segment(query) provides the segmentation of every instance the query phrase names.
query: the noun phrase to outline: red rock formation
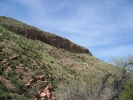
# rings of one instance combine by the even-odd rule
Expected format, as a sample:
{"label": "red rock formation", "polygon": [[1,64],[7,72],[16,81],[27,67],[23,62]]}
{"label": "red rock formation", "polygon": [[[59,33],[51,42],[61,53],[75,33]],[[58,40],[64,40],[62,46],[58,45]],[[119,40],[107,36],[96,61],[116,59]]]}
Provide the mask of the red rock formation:
{"label": "red rock formation", "polygon": [[47,98],[47,94],[44,92],[43,91],[40,95],[40,98],[44,99],[45,98],[46,99]]}
{"label": "red rock formation", "polygon": [[[92,55],[89,51],[89,50],[85,48],[80,46],[73,43],[67,39],[61,37],[47,32],[47,33],[43,31],[37,29],[30,26],[21,26],[17,25],[17,26],[9,24],[10,25],[3,23],[5,24],[1,23],[2,27],[3,26],[7,29],[18,34],[20,34],[28,38],[35,39],[37,39],[41,41],[50,45],[55,46],[55,47],[64,49],[74,53],[89,53],[87,54]],[[7,21],[10,19],[15,22],[19,23],[24,24],[24,23],[18,21],[10,18],[4,17],[0,17],[4,20],[8,20]]]}
{"label": "red rock formation", "polygon": [[47,84],[49,82],[46,81],[44,81],[42,82]]}
{"label": "red rock formation", "polygon": [[44,75],[40,75],[40,76],[35,77],[39,80],[44,81]]}
{"label": "red rock formation", "polygon": [[26,88],[30,88],[32,86],[28,83],[26,84],[25,85]]}
{"label": "red rock formation", "polygon": [[[56,99],[54,95],[52,93],[52,86],[51,85],[47,85],[44,89],[44,91],[42,92],[38,90],[38,92],[40,96],[41,99],[52,100],[50,99],[55,100]],[[44,81],[44,75],[39,75],[41,76],[33,77],[33,79],[31,79],[27,84],[26,82],[25,87],[28,88],[26,89],[31,88],[31,83],[34,83],[38,81],[36,80],[40,80],[44,82],[45,83],[49,83],[46,81]],[[52,76],[50,75],[49,75],[50,77]],[[36,85],[33,86],[36,87]]]}

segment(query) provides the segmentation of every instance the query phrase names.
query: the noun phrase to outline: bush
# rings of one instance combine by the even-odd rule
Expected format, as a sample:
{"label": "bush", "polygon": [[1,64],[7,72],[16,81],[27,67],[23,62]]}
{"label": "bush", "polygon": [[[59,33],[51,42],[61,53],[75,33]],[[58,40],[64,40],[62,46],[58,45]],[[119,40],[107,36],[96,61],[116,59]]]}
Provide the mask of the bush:
{"label": "bush", "polygon": [[14,94],[13,96],[13,100],[29,100],[27,99],[23,96],[22,95]]}
{"label": "bush", "polygon": [[132,80],[125,85],[125,89],[120,96],[120,100],[133,100],[133,80]]}
{"label": "bush", "polygon": [[10,77],[9,79],[12,84],[15,85],[17,84],[18,79],[14,77]]}
{"label": "bush", "polygon": [[53,64],[54,62],[55,61],[51,61],[49,62]]}
{"label": "bush", "polygon": [[0,75],[4,74],[3,73],[2,69],[0,69]]}
{"label": "bush", "polygon": [[24,94],[27,92],[25,86],[24,88],[24,84],[23,81],[20,80],[16,78],[10,78],[11,83],[13,84],[15,88],[14,87],[14,92],[18,93],[19,95]]}
{"label": "bush", "polygon": [[24,67],[23,66],[23,71],[28,72],[28,68]]}
{"label": "bush", "polygon": [[22,81],[18,80],[16,86],[15,84],[15,89],[16,91],[19,95],[24,94],[27,92],[25,86],[24,88],[24,83]]}
{"label": "bush", "polygon": [[47,69],[46,65],[44,64],[40,67],[43,69]]}
{"label": "bush", "polygon": [[8,73],[8,77],[13,77],[17,74],[15,70],[9,70]]}
{"label": "bush", "polygon": [[3,82],[1,80],[0,82],[0,100],[4,100],[11,99],[11,97],[7,88]]}
{"label": "bush", "polygon": [[16,65],[12,59],[10,61],[9,59],[9,64],[11,67],[11,68],[15,69]]}
{"label": "bush", "polygon": [[43,90],[46,86],[46,84],[42,82],[39,82],[39,87],[38,85],[39,89],[39,90]]}
{"label": "bush", "polygon": [[23,74],[24,73],[20,72],[19,71],[18,76],[21,80],[23,75]]}
{"label": "bush", "polygon": [[[116,72],[112,73],[114,74],[109,73],[103,77],[102,77],[100,81],[99,81],[95,84],[90,85],[92,86],[85,86],[85,84],[82,85],[80,82],[81,81],[74,80],[70,81],[69,86],[64,82],[61,86],[56,89],[56,94],[57,98],[64,100],[111,100],[118,99],[118,98],[121,93],[120,100],[133,100],[133,78],[131,82],[127,83],[132,77],[131,78],[133,66],[133,56],[131,55],[126,59],[115,59],[113,64],[117,66],[115,67],[119,70],[115,70]],[[65,66],[64,65],[64,69],[70,73],[70,74],[74,74],[75,72],[71,69]],[[125,84],[126,84],[125,91],[124,88]],[[88,82],[87,84],[89,84]]]}

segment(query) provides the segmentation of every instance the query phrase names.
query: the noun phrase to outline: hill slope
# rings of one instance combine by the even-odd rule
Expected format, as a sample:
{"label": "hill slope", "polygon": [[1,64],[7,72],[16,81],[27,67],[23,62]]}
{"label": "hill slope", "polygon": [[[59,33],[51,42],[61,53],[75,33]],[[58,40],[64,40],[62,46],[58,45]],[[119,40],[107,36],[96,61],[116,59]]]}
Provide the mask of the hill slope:
{"label": "hill slope", "polygon": [[92,55],[89,51],[89,50],[83,47],[77,45],[73,43],[67,39],[61,37],[47,32],[42,31],[34,27],[32,27],[21,22],[14,19],[2,16],[0,18],[0,24],[6,28],[7,29],[18,34],[20,34],[28,38],[35,39],[37,39],[41,41],[56,47],[58,48],[62,48],[67,50],[71,52],[78,53],[89,53],[87,54]]}
{"label": "hill slope", "polygon": [[[54,99],[54,95],[56,95],[52,92],[55,91],[64,84],[67,84],[67,88],[72,81],[73,79],[78,80],[79,84],[81,83],[86,84],[86,82],[94,82],[94,83],[99,80],[103,76],[108,73],[113,73],[116,68],[113,67],[113,66],[103,62],[96,58],[92,56],[92,54],[86,49],[73,43],[68,40],[52,34],[41,31],[35,28],[22,23],[10,18],[2,17],[0,17],[0,68],[1,66],[0,73],[0,80],[1,78],[0,84],[4,87],[0,87],[1,89],[0,93],[6,93],[1,95],[0,94],[0,98],[4,98],[6,94],[8,99],[12,98],[22,100],[26,99],[30,99],[32,100],[36,98],[38,99],[42,98],[41,96],[45,94],[43,91],[48,90],[51,95],[51,97],[49,97]],[[57,44],[53,44],[54,39],[58,40],[57,41]],[[63,48],[64,43],[69,46],[64,47]],[[45,39],[41,38],[44,36]],[[34,38],[37,37],[36,39]],[[58,46],[56,45],[59,44]]]}

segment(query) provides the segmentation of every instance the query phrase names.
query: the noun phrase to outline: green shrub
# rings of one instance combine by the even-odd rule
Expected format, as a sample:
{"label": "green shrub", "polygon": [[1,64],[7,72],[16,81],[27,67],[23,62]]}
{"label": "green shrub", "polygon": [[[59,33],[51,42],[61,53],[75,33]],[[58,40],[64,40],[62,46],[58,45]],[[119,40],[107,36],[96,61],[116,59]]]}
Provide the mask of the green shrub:
{"label": "green shrub", "polygon": [[4,74],[3,73],[2,69],[0,67],[0,75]]}
{"label": "green shrub", "polygon": [[33,74],[32,73],[31,78],[35,78],[35,76],[37,75]]}
{"label": "green shrub", "polygon": [[51,60],[50,63],[54,64],[53,63],[55,62]]}
{"label": "green shrub", "polygon": [[26,93],[26,87],[25,89],[23,81],[19,80],[18,80],[16,85],[15,83],[15,89],[18,94],[22,94]]}
{"label": "green shrub", "polygon": [[27,99],[23,96],[22,95],[14,94],[13,96],[13,100],[29,100]]}
{"label": "green shrub", "polygon": [[0,82],[0,100],[6,100],[11,99],[11,97],[7,88],[3,82],[1,80]]}
{"label": "green shrub", "polygon": [[43,90],[44,88],[45,86],[46,88],[46,84],[42,82],[39,82],[39,87],[38,85],[39,89],[39,90]]}
{"label": "green shrub", "polygon": [[21,80],[23,75],[23,74],[24,73],[20,72],[19,71],[18,76]]}
{"label": "green shrub", "polygon": [[41,67],[42,69],[46,69],[47,68],[45,64],[44,63]]}
{"label": "green shrub", "polygon": [[76,70],[69,68],[71,67],[64,66],[63,68],[69,73],[75,76],[77,75]]}
{"label": "green shrub", "polygon": [[12,84],[15,85],[17,84],[18,79],[13,77],[10,77],[9,79]]}
{"label": "green shrub", "polygon": [[14,92],[15,92],[20,95],[23,94],[27,93],[26,92],[26,88],[24,86],[24,82],[20,80],[17,78],[11,78],[9,79],[14,86],[15,88],[14,87]]}
{"label": "green shrub", "polygon": [[15,70],[9,70],[7,75],[9,76],[7,77],[13,77],[17,74]]}
{"label": "green shrub", "polygon": [[133,100],[133,80],[132,80],[126,84],[125,89],[120,96],[120,100]]}
{"label": "green shrub", "polygon": [[10,60],[9,61],[9,65],[12,67],[10,68],[15,68],[16,66],[16,65],[12,59]]}
{"label": "green shrub", "polygon": [[23,71],[28,72],[28,68],[24,67],[23,66]]}
{"label": "green shrub", "polygon": [[4,52],[0,52],[0,61],[4,60],[2,59],[6,57],[6,53]]}
{"label": "green shrub", "polygon": [[40,70],[36,70],[35,74],[37,75],[41,75],[42,73],[42,71]]}
{"label": "green shrub", "polygon": [[0,52],[2,52],[2,47],[0,47]]}
{"label": "green shrub", "polygon": [[4,40],[1,36],[0,38],[0,42],[3,42]]}

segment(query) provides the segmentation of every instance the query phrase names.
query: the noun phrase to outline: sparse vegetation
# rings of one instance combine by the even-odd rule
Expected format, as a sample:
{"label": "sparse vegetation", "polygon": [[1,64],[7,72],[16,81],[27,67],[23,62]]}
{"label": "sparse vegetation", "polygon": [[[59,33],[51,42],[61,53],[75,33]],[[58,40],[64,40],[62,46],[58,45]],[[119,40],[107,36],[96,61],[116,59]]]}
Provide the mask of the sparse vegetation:
{"label": "sparse vegetation", "polygon": [[[40,99],[40,95],[38,91],[39,90],[42,92],[47,85],[50,84],[52,85],[52,91],[54,91],[57,97],[62,100],[112,100],[120,96],[120,100],[132,100],[133,91],[132,87],[133,83],[132,64],[133,66],[133,56],[129,54],[129,57],[120,59],[114,59],[114,64],[108,64],[101,61],[94,57],[87,54],[77,53],[71,53],[63,49],[57,48],[44,43],[36,39],[34,40],[28,39],[20,35],[14,33],[10,31],[3,27],[3,24],[10,28],[13,24],[16,28],[21,26],[22,30],[27,28],[34,29],[40,31],[37,28],[29,26],[21,22],[12,20],[13,19],[3,20],[0,16],[0,80],[0,100],[4,100],[8,99],[25,100],[33,99],[35,96],[38,100]],[[44,75],[45,77],[44,81],[37,80],[36,77],[40,75]],[[32,82],[27,87],[26,86],[28,82]],[[50,34],[45,32],[44,32],[44,34]],[[19,56],[13,56],[17,54]]]}
{"label": "sparse vegetation", "polygon": [[0,80],[0,99],[3,100],[11,99],[11,97],[10,93],[5,85],[5,83]]}
{"label": "sparse vegetation", "polygon": [[121,93],[120,98],[120,100],[133,100],[133,80],[129,81],[125,86],[125,90]]}

